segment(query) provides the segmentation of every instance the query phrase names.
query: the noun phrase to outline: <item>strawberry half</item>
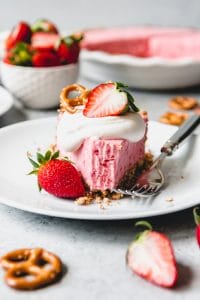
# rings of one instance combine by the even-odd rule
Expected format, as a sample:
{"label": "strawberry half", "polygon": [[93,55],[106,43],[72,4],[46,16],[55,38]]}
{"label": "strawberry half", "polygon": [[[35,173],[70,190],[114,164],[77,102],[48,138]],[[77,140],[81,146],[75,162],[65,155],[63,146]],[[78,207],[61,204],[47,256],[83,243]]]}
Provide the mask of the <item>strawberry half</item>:
{"label": "strawberry half", "polygon": [[35,32],[37,33],[33,33],[31,40],[31,44],[34,49],[37,50],[53,50],[55,49],[55,45],[58,43],[59,39],[60,38],[58,34],[45,32]]}
{"label": "strawberry half", "polygon": [[85,190],[82,179],[80,174],[77,170],[72,164],[72,163],[65,159],[59,159],[59,151],[53,153],[49,150],[43,156],[41,153],[37,153],[37,162],[28,157],[30,161],[34,168],[28,175],[35,174],[38,176],[38,185],[40,190],[43,189],[49,193],[57,197],[65,198],[69,198],[73,199],[84,195]]}
{"label": "strawberry half", "polygon": [[148,229],[143,232],[138,234],[135,239],[130,245],[127,252],[127,263],[129,267],[133,272],[142,277],[157,285],[168,288],[174,286],[178,278],[178,274],[172,245],[170,241],[167,236],[161,233],[152,230],[151,225],[147,222],[141,221],[136,223],[136,225],[142,225],[147,227]]}
{"label": "strawberry half", "polygon": [[6,48],[6,50],[10,50],[13,47],[19,42],[24,42],[29,43],[31,38],[31,34],[32,34],[30,27],[27,23],[23,22],[19,22],[17,26],[15,26],[13,30],[11,32],[6,40],[5,44]]}
{"label": "strawberry half", "polygon": [[88,96],[88,100],[83,111],[83,114],[88,117],[93,118],[111,116],[115,116],[123,114],[126,112],[131,110],[136,112],[140,110],[135,106],[133,97],[126,90],[127,86],[121,83],[115,82],[109,82],[105,83],[99,85],[92,90],[90,92]]}
{"label": "strawberry half", "polygon": [[54,23],[51,22],[45,19],[40,19],[36,21],[31,27],[32,32],[47,32],[56,33],[57,35],[58,31],[58,30]]}

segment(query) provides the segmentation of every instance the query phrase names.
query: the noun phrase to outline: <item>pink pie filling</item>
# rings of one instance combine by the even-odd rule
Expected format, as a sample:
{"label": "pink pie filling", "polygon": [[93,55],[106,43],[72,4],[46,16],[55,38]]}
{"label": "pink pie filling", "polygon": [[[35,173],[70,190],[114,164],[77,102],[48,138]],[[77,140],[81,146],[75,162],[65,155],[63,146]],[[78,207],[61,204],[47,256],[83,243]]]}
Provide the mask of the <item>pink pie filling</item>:
{"label": "pink pie filling", "polygon": [[144,158],[145,150],[145,137],[139,141],[134,143],[124,139],[99,139],[92,137],[86,139],[80,148],[74,152],[68,153],[68,157],[75,163],[77,167],[80,171],[86,183],[87,183],[91,190],[100,189],[100,190],[111,189],[117,186],[120,181],[128,170],[132,168],[138,161]]}
{"label": "pink pie filling", "polygon": [[172,59],[187,57],[199,60],[200,58],[200,31],[196,29],[178,28],[134,27],[121,27],[123,28],[100,29],[86,31],[84,39],[81,47],[93,51],[102,51],[114,54],[125,54],[140,57],[158,57]]}

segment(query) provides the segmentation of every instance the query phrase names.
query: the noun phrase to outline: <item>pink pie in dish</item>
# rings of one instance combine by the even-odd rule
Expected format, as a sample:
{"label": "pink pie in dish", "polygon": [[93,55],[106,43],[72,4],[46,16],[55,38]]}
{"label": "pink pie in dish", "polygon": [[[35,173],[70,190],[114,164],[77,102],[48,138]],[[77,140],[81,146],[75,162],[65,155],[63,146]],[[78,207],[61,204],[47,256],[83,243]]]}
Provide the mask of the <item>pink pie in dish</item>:
{"label": "pink pie in dish", "polygon": [[[87,105],[86,103],[86,108],[82,107],[72,114],[68,111],[61,110],[58,120],[57,131],[57,147],[61,154],[68,157],[75,165],[82,175],[83,178],[90,191],[99,191],[111,190],[119,185],[131,170],[134,176],[133,170],[137,171],[137,166],[143,165],[145,160],[145,145],[147,129],[147,120],[135,111],[129,111],[116,115],[108,115],[101,117],[87,117]],[[94,112],[98,115],[100,109],[102,110],[105,101],[111,101],[112,93],[108,97],[99,99],[98,100],[100,104],[103,100],[103,105]],[[89,93],[88,102],[91,101],[93,91]],[[107,84],[98,85],[97,89],[102,86]],[[121,89],[119,93],[124,93]],[[110,85],[116,84],[112,82]],[[91,106],[88,108],[91,110]]]}
{"label": "pink pie in dish", "polygon": [[82,43],[82,48],[92,51],[101,51],[113,54],[124,54],[139,57],[155,57],[171,59],[184,58],[191,58],[200,60],[200,31],[197,29],[191,28],[165,28],[159,27],[147,26],[145,27],[124,27],[93,29],[86,31],[84,35],[84,39]]}

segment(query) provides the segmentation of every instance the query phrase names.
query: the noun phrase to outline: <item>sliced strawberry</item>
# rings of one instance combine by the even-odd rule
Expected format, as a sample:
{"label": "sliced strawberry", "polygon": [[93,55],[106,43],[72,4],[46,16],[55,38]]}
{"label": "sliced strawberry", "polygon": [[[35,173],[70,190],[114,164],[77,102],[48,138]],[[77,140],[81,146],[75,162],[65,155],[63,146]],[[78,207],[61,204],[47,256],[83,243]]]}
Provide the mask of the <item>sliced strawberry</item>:
{"label": "sliced strawberry", "polygon": [[126,86],[120,83],[108,82],[110,83],[104,83],[99,85],[92,90],[90,92],[88,96],[88,100],[83,111],[83,114],[88,117],[97,117],[114,116],[122,114],[133,108],[134,108],[134,111],[138,111],[137,107],[133,104],[134,100],[130,94],[124,89]]}
{"label": "sliced strawberry", "polygon": [[57,49],[57,52],[60,58],[61,64],[77,63],[79,55],[80,51],[80,41],[82,40],[83,36],[84,35],[72,35],[61,39]]}
{"label": "sliced strawberry", "polygon": [[161,233],[153,231],[149,223],[140,221],[137,225],[148,224],[148,229],[138,235],[134,241],[130,245],[128,249],[127,256],[127,263],[129,267],[133,272],[157,285],[165,287],[173,287],[178,279],[178,274],[172,245],[168,237]]}
{"label": "sliced strawberry", "polygon": [[32,34],[30,27],[27,23],[23,22],[19,22],[17,26],[15,26],[13,30],[11,32],[6,40],[5,45],[6,43],[6,49],[9,50],[13,47],[19,42],[24,42],[29,43],[31,38],[31,34]]}
{"label": "sliced strawberry", "polygon": [[85,190],[81,176],[77,169],[73,166],[71,162],[65,159],[59,159],[59,152],[54,152],[48,151],[43,155],[37,152],[37,162],[33,160],[29,157],[29,161],[30,161],[34,168],[28,175],[35,174],[38,176],[38,185],[40,189],[44,189],[49,193],[55,196],[63,198],[69,198],[73,199],[84,195]]}
{"label": "sliced strawberry", "polygon": [[56,26],[51,22],[45,19],[40,19],[38,20],[31,26],[32,32],[47,32],[56,33],[57,35],[58,31],[58,30]]}
{"label": "sliced strawberry", "polygon": [[37,50],[51,50],[55,49],[56,44],[59,42],[59,35],[54,33],[38,32],[37,32],[32,35],[31,42],[32,47]]}
{"label": "sliced strawberry", "polygon": [[59,59],[57,55],[57,54],[52,51],[48,51],[44,50],[46,51],[38,51],[33,55],[32,60],[32,65],[35,67],[46,67],[57,66],[61,63],[59,63]]}

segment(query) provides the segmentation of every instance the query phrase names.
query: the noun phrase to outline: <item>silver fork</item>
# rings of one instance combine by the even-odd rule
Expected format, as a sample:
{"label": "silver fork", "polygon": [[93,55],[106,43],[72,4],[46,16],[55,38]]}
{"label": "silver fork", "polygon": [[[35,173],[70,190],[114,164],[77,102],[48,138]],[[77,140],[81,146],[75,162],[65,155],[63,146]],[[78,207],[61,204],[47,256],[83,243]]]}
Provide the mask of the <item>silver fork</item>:
{"label": "silver fork", "polygon": [[185,121],[183,125],[168,139],[161,149],[161,153],[155,160],[150,168],[146,171],[141,174],[132,188],[128,190],[124,190],[119,188],[112,190],[120,193],[127,195],[145,198],[153,196],[157,194],[163,186],[165,182],[164,176],[161,170],[161,166],[164,160],[167,156],[171,156],[179,147],[179,146],[194,130],[200,123],[200,115],[193,115]]}

